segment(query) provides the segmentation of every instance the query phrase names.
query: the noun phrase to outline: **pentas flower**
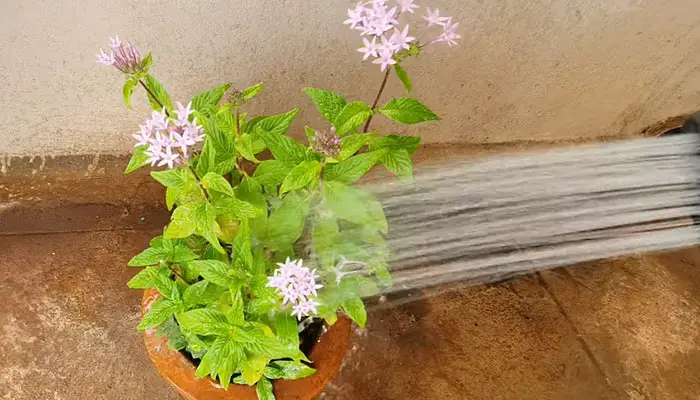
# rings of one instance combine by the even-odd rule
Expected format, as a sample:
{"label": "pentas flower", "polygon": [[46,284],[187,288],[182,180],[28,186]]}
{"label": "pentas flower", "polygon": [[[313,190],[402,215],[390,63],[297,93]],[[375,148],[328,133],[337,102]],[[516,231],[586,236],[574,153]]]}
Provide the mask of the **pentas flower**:
{"label": "pentas flower", "polygon": [[429,22],[428,28],[434,25],[438,25],[440,26],[445,25],[443,24],[451,18],[448,17],[441,17],[438,8],[433,11],[432,11],[428,8],[426,8],[427,15],[422,18]]}
{"label": "pentas flower", "polygon": [[414,0],[397,0],[397,4],[401,13],[406,12],[413,14],[414,13],[414,9],[418,9],[419,7],[418,5],[414,4]]}
{"label": "pentas flower", "polygon": [[311,142],[313,149],[327,157],[336,157],[340,154],[341,148],[341,138],[335,134],[335,127],[332,127],[328,132],[322,131],[317,131],[315,136],[311,137]]}
{"label": "pentas flower", "polygon": [[160,111],[153,111],[150,119],[146,120],[144,124],[139,126],[139,133],[132,135],[137,142],[135,147],[149,145],[145,153],[149,157],[148,162],[153,166],[165,166],[172,168],[189,158],[191,147],[204,140],[203,128],[197,125],[196,117],[191,123],[187,117],[195,111],[191,109],[191,102],[186,107],[177,102],[177,118],[169,118],[164,109]]}
{"label": "pentas flower", "polygon": [[[399,18],[403,15],[414,14],[415,10],[421,8],[411,0],[394,0],[395,4],[391,4],[386,0],[371,0],[356,4],[354,8],[348,10],[348,18],[343,22],[352,29],[360,31],[361,36],[371,36],[362,39],[364,46],[356,50],[363,54],[363,62],[371,57],[375,58],[372,62],[379,65],[384,72],[388,66],[396,64],[397,60],[403,58],[403,54],[397,58],[397,53],[411,48],[411,44],[416,43],[416,38],[409,35],[410,24],[406,24],[399,28]],[[440,16],[439,10],[426,8],[428,14],[422,18],[429,22],[422,32],[433,26],[441,26],[443,31],[427,44],[445,42],[450,46],[456,45],[456,40],[462,37],[456,31],[458,24],[452,22],[451,18]]]}
{"label": "pentas flower", "polygon": [[378,51],[380,47],[377,43],[377,37],[373,37],[371,41],[365,38],[363,38],[364,47],[357,49],[357,51],[364,54],[363,61],[370,57],[378,57]]}
{"label": "pentas flower", "polygon": [[100,52],[97,56],[97,62],[104,65],[109,65],[113,66],[123,73],[130,74],[136,74],[144,71],[143,61],[137,48],[133,46],[130,42],[122,42],[117,35],[115,38],[110,38],[110,52],[108,55],[101,47]]}
{"label": "pentas flower", "polygon": [[408,30],[410,26],[406,25],[402,32],[395,28],[394,32],[390,38],[389,37],[389,41],[393,46],[397,50],[404,49],[408,50],[411,42],[415,40],[415,38],[408,35]]}
{"label": "pentas flower", "polygon": [[391,47],[383,47],[379,54],[379,58],[375,59],[373,63],[381,65],[381,71],[386,71],[387,66],[397,64],[396,60],[393,58],[394,52]]}
{"label": "pentas flower", "polygon": [[457,44],[456,40],[462,37],[456,32],[457,26],[458,28],[459,23],[452,23],[452,19],[448,18],[443,27],[443,32],[439,38],[446,42],[450,47]]}
{"label": "pentas flower", "polygon": [[274,288],[277,294],[283,297],[283,306],[287,304],[292,304],[292,314],[300,320],[303,316],[307,316],[317,314],[316,306],[321,305],[313,297],[317,296],[317,290],[324,286],[316,283],[319,277],[316,271],[303,266],[302,259],[291,261],[288,257],[284,263],[278,263],[279,268],[274,272],[273,276],[268,277],[268,282],[267,287]]}

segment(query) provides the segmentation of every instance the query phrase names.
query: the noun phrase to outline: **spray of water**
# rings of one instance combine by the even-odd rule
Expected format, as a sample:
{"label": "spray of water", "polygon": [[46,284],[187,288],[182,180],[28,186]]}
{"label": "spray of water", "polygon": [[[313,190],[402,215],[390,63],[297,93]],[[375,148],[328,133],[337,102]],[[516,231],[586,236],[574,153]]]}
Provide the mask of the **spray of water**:
{"label": "spray of water", "polygon": [[389,241],[393,254],[391,266],[394,282],[391,292],[447,285],[456,282],[469,284],[490,282],[543,269],[629,254],[678,248],[700,244],[700,227],[695,225],[693,216],[700,215],[700,135],[688,134],[556,150],[534,155],[499,157],[480,162],[434,167],[424,171],[410,184],[400,182],[372,188],[384,205],[390,228]]}

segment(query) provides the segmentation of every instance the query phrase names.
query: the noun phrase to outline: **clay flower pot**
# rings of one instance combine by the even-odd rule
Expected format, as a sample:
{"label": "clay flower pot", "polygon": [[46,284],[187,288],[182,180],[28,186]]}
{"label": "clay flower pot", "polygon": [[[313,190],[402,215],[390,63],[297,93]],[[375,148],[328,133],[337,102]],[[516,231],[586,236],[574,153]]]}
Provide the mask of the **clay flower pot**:
{"label": "clay flower pot", "polygon": [[[143,334],[145,343],[150,357],[159,373],[173,385],[186,400],[257,400],[256,388],[232,383],[226,392],[219,384],[208,377],[201,379],[195,377],[196,366],[180,352],[170,349],[167,344],[167,338],[161,338],[156,335],[154,330],[146,330]],[[273,381],[274,394],[278,400],[310,400],[319,394],[330,380],[336,375],[348,346],[351,332],[351,322],[346,316],[339,316],[338,321],[325,332],[313,348],[309,357],[318,372],[308,377],[296,380],[277,380]],[[154,289],[144,291],[142,302],[142,314],[161,295]]]}

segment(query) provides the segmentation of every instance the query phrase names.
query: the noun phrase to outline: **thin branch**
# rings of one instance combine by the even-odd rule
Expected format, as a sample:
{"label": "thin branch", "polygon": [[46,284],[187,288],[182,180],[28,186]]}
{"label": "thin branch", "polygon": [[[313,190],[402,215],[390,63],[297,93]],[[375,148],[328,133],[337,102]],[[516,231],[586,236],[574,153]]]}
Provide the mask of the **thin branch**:
{"label": "thin branch", "polygon": [[147,91],[148,94],[154,102],[155,101],[160,107],[160,108],[165,110],[165,114],[169,117],[170,116],[168,111],[155,95],[148,87],[143,81],[142,79],[139,79],[139,82],[143,88]]}
{"label": "thin branch", "polygon": [[189,284],[189,283],[176,269],[171,266],[168,266],[171,272],[184,281],[184,282]]}
{"label": "thin branch", "polygon": [[[387,67],[387,69],[377,94],[372,105],[372,109],[373,113],[376,108],[380,98],[385,88],[391,69]],[[363,133],[366,133],[369,129],[372,118],[373,115],[370,115],[363,128]]]}
{"label": "thin branch", "polygon": [[241,134],[240,112],[240,108],[236,107],[236,112],[235,116],[236,120],[236,136],[240,136]]}

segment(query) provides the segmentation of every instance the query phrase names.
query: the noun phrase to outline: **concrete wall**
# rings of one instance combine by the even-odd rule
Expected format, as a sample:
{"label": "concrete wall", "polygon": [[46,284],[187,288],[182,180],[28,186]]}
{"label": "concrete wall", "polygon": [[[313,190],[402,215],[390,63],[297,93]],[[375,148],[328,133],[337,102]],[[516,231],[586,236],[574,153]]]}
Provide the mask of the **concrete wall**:
{"label": "concrete wall", "polygon": [[[296,134],[304,123],[322,127],[314,108],[299,90],[306,86],[324,87],[344,93],[350,98],[371,101],[382,75],[375,65],[359,63],[359,37],[341,24],[350,1],[308,0],[302,2],[287,0],[226,1],[202,0],[89,0],[3,0],[0,9],[0,154],[56,154],[123,153],[132,148],[130,134],[145,117],[147,106],[142,96],[137,96],[135,111],[126,110],[121,103],[122,78],[115,70],[95,64],[94,55],[115,32],[154,54],[153,72],[166,85],[174,99],[185,101],[193,94],[229,80],[240,88],[262,80],[268,85],[253,107],[255,112],[279,113],[296,106],[303,108]],[[414,81],[415,94],[444,118],[441,122],[422,125],[405,132],[422,135],[427,143],[464,142],[549,141],[632,134],[660,119],[700,109],[700,2],[685,0],[438,0],[430,3],[459,19],[463,39],[459,48],[436,47],[426,50],[425,56],[405,64]],[[388,94],[401,94],[400,84],[392,78]]]}

